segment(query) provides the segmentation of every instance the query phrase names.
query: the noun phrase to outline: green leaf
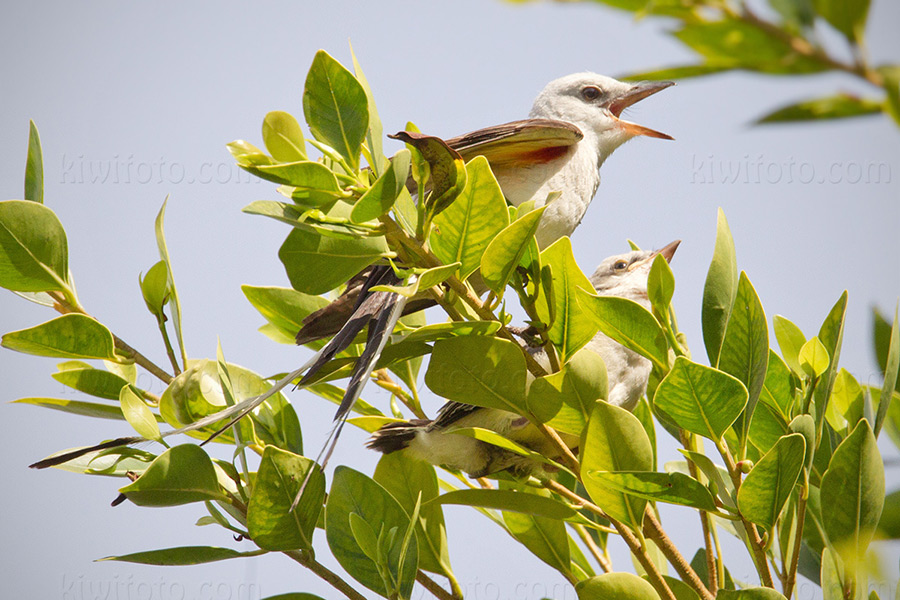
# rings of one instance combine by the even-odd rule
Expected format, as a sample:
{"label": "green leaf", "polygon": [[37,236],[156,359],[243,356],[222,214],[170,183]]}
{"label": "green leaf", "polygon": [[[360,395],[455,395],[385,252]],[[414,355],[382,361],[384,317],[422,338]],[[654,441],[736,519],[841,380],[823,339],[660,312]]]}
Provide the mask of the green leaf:
{"label": "green leaf", "polygon": [[[536,556],[571,580],[571,555],[569,547],[569,540],[565,525],[562,520],[519,512],[503,511],[503,520],[510,534]],[[550,494],[547,490],[534,490],[525,487],[519,494],[548,498]]]}
{"label": "green leaf", "polygon": [[453,505],[474,506],[499,510],[517,512],[559,520],[571,519],[576,516],[575,511],[567,505],[550,497],[524,493],[519,491],[490,489],[462,489],[448,492],[437,497],[431,502],[442,505],[449,504]]}
{"label": "green leaf", "polygon": [[780,315],[775,315],[773,319],[773,328],[785,362],[793,371],[799,375],[804,375],[799,363],[799,354],[800,350],[806,342],[806,338],[800,329],[793,323]]}
{"label": "green leaf", "polygon": [[769,5],[773,8],[784,18],[787,23],[807,27],[813,24],[815,16],[815,11],[813,5],[813,0],[769,0]]}
{"label": "green leaf", "polygon": [[808,377],[813,378],[819,377],[827,371],[830,360],[827,349],[825,347],[817,337],[813,337],[804,344],[799,353],[798,358],[801,369]]}
{"label": "green leaf", "polygon": [[25,200],[9,200],[0,202],[0,287],[19,292],[67,291],[69,287],[68,280],[68,263],[66,234],[54,212],[42,204]]}
{"label": "green leaf", "polygon": [[131,385],[122,386],[119,396],[121,411],[127,421],[141,437],[158,441],[161,441],[161,436],[158,424],[155,416],[147,405]]}
{"label": "green leaf", "polygon": [[724,213],[720,207],[718,214],[716,241],[712,260],[708,272],[703,292],[702,313],[701,317],[704,342],[710,364],[717,365],[726,330],[726,326],[737,294],[738,275],[734,242]]}
{"label": "green leaf", "polygon": [[332,171],[320,163],[309,161],[299,161],[288,163],[279,163],[271,165],[253,166],[238,164],[249,172],[265,180],[285,185],[291,186],[291,198],[305,206],[321,206],[343,195],[336,178]]}
{"label": "green leaf", "polygon": [[139,552],[117,556],[110,556],[98,560],[103,561],[113,561],[162,566],[184,566],[208,563],[234,558],[259,556],[261,551],[240,552],[229,548],[202,546],[187,546]]}
{"label": "green leaf", "polygon": [[654,396],[654,406],[680,427],[718,442],[727,428],[731,425],[745,407],[748,395],[745,387],[739,380],[725,373],[693,362],[683,357],[678,357],[669,373],[660,384]]}
{"label": "green leaf", "polygon": [[806,451],[804,459],[804,464],[807,469],[811,469],[815,451],[815,438],[816,436],[814,419],[809,414],[803,414],[796,417],[790,422],[789,427],[790,431],[803,435],[806,443]]}
{"label": "green leaf", "polygon": [[499,329],[500,323],[496,321],[468,321],[454,322],[448,322],[431,324],[419,327],[405,334],[398,341],[409,342],[430,342],[453,337],[476,336],[491,336]]}
{"label": "green leaf", "polygon": [[[346,466],[339,466],[335,469],[331,490],[328,496],[325,515],[325,525],[327,541],[333,555],[345,570],[355,579],[376,593],[387,596],[384,583],[376,563],[369,559],[356,541],[350,528],[350,514],[355,513],[372,527],[376,532],[382,530],[386,532],[395,527],[402,533],[409,528],[410,518],[398,502],[380,485],[365,475]],[[388,549],[385,558],[389,570],[397,582],[401,597],[409,599],[417,570],[418,546],[414,535],[403,558],[403,573],[396,572],[401,560],[399,539]]]}
{"label": "green leaf", "polygon": [[79,358],[116,360],[113,337],[107,328],[92,318],[81,314],[70,313],[31,328],[7,333],[2,336],[2,346],[20,352],[42,356],[62,358]]}
{"label": "green leaf", "polygon": [[26,162],[24,189],[24,199],[43,204],[43,161],[41,145],[39,133],[33,120],[29,121],[29,137]]}
{"label": "green leaf", "polygon": [[717,600],[786,600],[782,594],[771,588],[757,587],[752,587],[739,590],[720,590],[716,597]]}
{"label": "green leaf", "polygon": [[452,430],[452,435],[463,435],[497,447],[510,452],[530,459],[536,462],[547,464],[558,469],[559,465],[541,453],[530,449],[492,430],[478,427],[460,427]]}
{"label": "green leaf", "polygon": [[384,236],[355,239],[319,236],[300,229],[293,229],[279,250],[279,258],[283,264],[293,288],[301,292],[316,295],[332,290],[389,252]]}
{"label": "green leaf", "polygon": [[895,308],[895,313],[890,336],[889,349],[886,362],[886,366],[884,370],[884,379],[880,397],[885,400],[879,403],[878,410],[875,421],[874,432],[876,439],[879,434],[887,414],[893,392],[897,386],[900,367],[900,318],[898,318],[898,308]]}
{"label": "green leaf", "polygon": [[203,449],[194,444],[184,444],[172,448],[157,457],[137,480],[118,491],[138,506],[173,506],[208,500],[223,500],[228,502],[227,496],[220,490],[213,463]]}
{"label": "green leaf", "polygon": [[678,80],[715,74],[732,69],[733,67],[729,65],[721,64],[700,63],[698,64],[684,65],[634,73],[618,79],[625,81],[645,81]]}
{"label": "green leaf", "polygon": [[827,406],[838,370],[845,322],[848,294],[845,290],[827,315],[821,326],[817,336],[831,358],[827,370],[823,375],[814,392],[814,400],[817,431],[822,431]]}
{"label": "green leaf", "polygon": [[589,419],[596,401],[608,397],[608,385],[606,368],[600,355],[586,347],[577,352],[568,362],[563,365],[560,372],[535,379],[527,391],[527,406],[532,414],[558,431],[580,436]]}
{"label": "green leaf", "polygon": [[429,237],[429,244],[437,257],[446,264],[461,262],[459,278],[463,281],[479,268],[486,249],[493,239],[509,225],[509,217],[504,196],[485,158],[480,155],[466,164],[468,181],[464,190],[450,206],[434,219],[434,230]]}
{"label": "green leaf", "polygon": [[833,429],[843,435],[849,433],[848,424],[851,430],[859,420],[864,417],[864,395],[862,387],[850,373],[842,368],[836,377],[831,396],[826,411],[826,420]]}
{"label": "green leaf", "polygon": [[748,391],[748,401],[736,427],[742,450],[745,448],[751,419],[763,387],[766,375],[769,352],[768,330],[767,321],[761,301],[746,274],[741,271],[734,303],[727,325],[719,356],[718,368],[722,371],[734,376],[744,384]]}
{"label": "green leaf", "polygon": [[419,273],[413,282],[407,285],[378,285],[370,288],[371,291],[384,291],[393,292],[407,297],[412,298],[418,294],[420,289],[424,291],[443,282],[453,275],[459,267],[461,263],[454,263],[447,265],[443,265],[431,268]]}
{"label": "green leaf", "polygon": [[760,397],[762,402],[778,410],[782,417],[788,418],[794,403],[793,386],[790,370],[783,360],[773,351],[769,349],[769,354],[766,375]]}
{"label": "green leaf", "polygon": [[[749,432],[749,442],[762,454],[768,452],[777,442],[783,436],[791,431],[785,418],[780,413],[777,408],[765,404],[757,408],[753,415]],[[814,440],[810,448],[815,448]]]}
{"label": "green leaf", "polygon": [[884,539],[900,539],[900,490],[896,490],[885,497],[883,510],[879,522],[877,530],[878,537]]}
{"label": "green leaf", "polygon": [[579,600],[613,599],[618,600],[659,600],[659,595],[650,583],[633,574],[625,572],[615,572],[597,576],[578,582],[575,587],[577,596]]}
{"label": "green leaf", "polygon": [[675,280],[670,265],[663,254],[657,254],[652,263],[648,278],[648,299],[650,300],[654,313],[658,320],[665,321],[668,316],[668,309],[672,298],[674,294],[675,284]]}
{"label": "green leaf", "polygon": [[861,420],[850,434],[835,450],[821,483],[821,508],[823,525],[831,547],[837,551],[845,563],[855,564],[864,558],[866,550],[878,524],[884,504],[885,486],[884,466],[877,446],[875,437],[867,420]]}
{"label": "green leaf", "polygon": [[421,493],[421,503],[416,531],[419,550],[419,568],[435,573],[452,576],[443,511],[438,500],[439,494],[437,477],[433,466],[423,461],[415,459],[403,452],[395,452],[381,456],[372,479],[384,487],[400,504],[408,514],[412,514]]}
{"label": "green leaf", "polygon": [[784,106],[757,119],[754,124],[782,123],[786,122],[813,121],[827,119],[838,119],[871,115],[882,113],[883,105],[880,100],[862,98],[844,93],[836,95],[808,100]]}
{"label": "green leaf", "polygon": [[526,368],[521,349],[514,342],[485,336],[466,336],[444,339],[435,343],[425,376],[425,383],[433,392],[445,398],[473,405],[521,413],[526,412],[525,394]]}
{"label": "green leaf", "polygon": [[593,286],[576,263],[573,253],[570,238],[564,236],[543,250],[540,255],[541,265],[549,265],[552,273],[552,300],[554,307],[552,311],[548,306],[548,299],[543,294],[539,297],[536,305],[538,316],[545,322],[549,322],[551,313],[554,317],[547,336],[558,351],[560,362],[564,363],[593,338],[597,331],[597,326],[593,318],[587,315],[577,299],[578,290],[592,290]]}
{"label": "green leaf", "polygon": [[612,472],[594,471],[587,474],[598,484],[628,494],[649,500],[691,507],[712,512],[717,511],[714,499],[708,489],[698,481],[684,474],[677,472],[665,473],[645,471],[628,472],[626,471]]}
{"label": "green leaf", "polygon": [[63,399],[36,397],[29,397],[12,401],[15,403],[30,404],[64,412],[96,418],[119,420],[124,420],[121,410],[118,406],[112,406],[108,404],[103,404]]}
{"label": "green leaf", "polygon": [[84,363],[74,361],[70,363],[61,363],[57,366],[60,371],[51,375],[54,379],[67,386],[93,396],[118,401],[121,388],[130,383],[121,377],[108,371],[91,367]]}
{"label": "green leaf", "polygon": [[241,289],[249,302],[272,325],[283,334],[285,343],[295,344],[295,334],[300,330],[304,317],[328,305],[328,300],[319,296],[305,294],[289,288],[273,287],[256,287],[242,284]]}
{"label": "green leaf", "polygon": [[353,223],[362,223],[379,217],[389,211],[400,194],[404,190],[409,173],[411,156],[409,150],[403,149],[390,159],[390,167],[379,177],[368,191],[354,204],[350,218]]}
{"label": "green leaf", "polygon": [[371,89],[360,64],[351,45],[350,50],[353,62],[355,77],[362,87],[366,95],[368,112],[368,123],[366,141],[371,159],[371,167],[376,174],[380,176],[385,171],[389,160],[384,156],[383,145],[383,127],[379,116]]}
{"label": "green leaf", "polygon": [[[250,536],[261,548],[278,551],[311,549],[313,533],[325,496],[325,477],[318,465],[312,460],[272,446],[266,446],[260,464],[247,510],[247,525]],[[297,506],[291,511],[292,503],[309,473],[310,469],[314,469]]]}
{"label": "green leaf", "polygon": [[163,316],[163,307],[168,303],[169,297],[169,292],[168,283],[169,277],[167,265],[164,261],[159,261],[152,266],[144,277],[139,280],[141,290],[144,301],[149,311],[153,314],[159,317]]}
{"label": "green leaf", "polygon": [[[689,459],[696,467],[700,469],[710,482],[714,483],[717,490],[718,497],[722,499],[723,503],[731,508],[737,508],[736,501],[732,498],[733,489],[733,485],[726,469],[721,466],[715,465],[705,454],[679,449],[679,452]],[[667,471],[672,463],[666,463]]]}
{"label": "green leaf", "polygon": [[871,0],[813,0],[815,11],[837,30],[845,35],[852,43],[862,39]]}
{"label": "green leaf", "polygon": [[307,593],[292,592],[292,593],[279,594],[274,596],[269,596],[261,600],[325,600],[318,596],[313,594]]}
{"label": "green leaf", "polygon": [[512,274],[520,262],[536,232],[546,206],[545,205],[522,216],[494,236],[485,250],[481,260],[481,274],[486,286],[499,296],[512,276]]}
{"label": "green leaf", "polygon": [[588,424],[581,455],[581,472],[584,484],[592,500],[612,517],[625,523],[633,529],[640,530],[646,504],[646,500],[609,489],[588,474],[597,471],[649,471],[652,466],[652,450],[647,435],[638,419],[627,410],[599,401],[595,405]]}
{"label": "green leaf", "polygon": [[805,448],[805,439],[803,435],[795,433],[783,437],[757,462],[740,487],[738,494],[738,506],[743,516],[748,520],[759,525],[768,530],[772,529],[778,519],[785,504],[792,491],[804,464]]}
{"label": "green leaf", "polygon": [[182,320],[181,307],[176,288],[172,269],[164,233],[164,223],[165,211],[168,199],[168,196],[164,201],[159,211],[155,220],[155,233],[160,259],[167,265],[168,279],[168,290],[172,304],[171,316],[176,335],[177,342],[180,352],[183,366],[187,364],[187,355],[184,344],[182,326]]}
{"label": "green leaf", "polygon": [[668,368],[668,348],[663,330],[654,316],[644,307],[630,299],[613,296],[597,296],[579,287],[577,294],[578,303],[600,331],[617,342],[649,359],[658,368],[664,371]]}
{"label": "green leaf", "polygon": [[368,129],[368,100],[364,89],[352,74],[324,50],[319,50],[316,54],[307,76],[303,96],[303,111],[311,133],[318,140],[335,149],[348,163],[352,169],[358,168],[360,150]]}
{"label": "green leaf", "polygon": [[272,111],[267,114],[262,125],[262,135],[265,145],[272,157],[281,162],[293,162],[307,160],[306,150],[304,137],[300,126],[296,119],[289,113],[281,111]]}

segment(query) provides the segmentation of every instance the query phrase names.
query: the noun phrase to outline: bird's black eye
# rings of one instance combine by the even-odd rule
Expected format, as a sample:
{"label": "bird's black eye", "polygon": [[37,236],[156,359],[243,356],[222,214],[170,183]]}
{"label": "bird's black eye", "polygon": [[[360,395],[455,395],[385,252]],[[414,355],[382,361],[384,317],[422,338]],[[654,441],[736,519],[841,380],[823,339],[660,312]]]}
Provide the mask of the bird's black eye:
{"label": "bird's black eye", "polygon": [[602,91],[598,87],[592,86],[586,86],[581,90],[581,94],[584,99],[588,101],[593,101],[597,99],[602,95]]}
{"label": "bird's black eye", "polygon": [[616,262],[615,262],[613,266],[614,271],[618,272],[622,271],[626,269],[628,265],[628,262],[624,260],[620,260]]}

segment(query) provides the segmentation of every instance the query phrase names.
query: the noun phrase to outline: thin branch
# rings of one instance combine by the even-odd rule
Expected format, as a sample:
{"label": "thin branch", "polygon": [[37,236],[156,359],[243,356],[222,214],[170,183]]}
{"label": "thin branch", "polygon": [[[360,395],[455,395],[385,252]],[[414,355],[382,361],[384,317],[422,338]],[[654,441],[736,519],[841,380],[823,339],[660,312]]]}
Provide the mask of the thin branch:
{"label": "thin branch", "polygon": [[366,600],[365,596],[361,594],[354,589],[339,576],[320,563],[309,553],[297,551],[286,551],[284,554],[310,570],[333,587],[342,593],[351,600]]}
{"label": "thin branch", "polygon": [[171,344],[165,325],[165,317],[161,314],[157,316],[157,322],[166,350],[170,363],[176,376],[181,373],[174,350]]}
{"label": "thin branch", "polygon": [[628,527],[610,516],[597,506],[555,481],[546,479],[543,483],[545,487],[567,498],[573,502],[608,520],[614,527],[648,575],[650,582],[664,600],[677,600],[674,594],[647,553],[640,541]]}
{"label": "thin branch", "polygon": [[[714,597],[717,593],[719,584],[718,577],[718,570],[711,537],[711,531],[715,526],[710,514],[706,511],[701,510],[699,513],[704,541],[704,545],[707,564],[707,569],[709,585],[709,591]],[[680,436],[680,440],[683,446],[688,450],[693,452],[698,450],[697,444],[693,434],[681,429]],[[694,478],[700,480],[700,475],[694,462],[689,460],[688,462],[689,474]],[[721,555],[719,559],[721,562]]]}
{"label": "thin branch", "polygon": [[599,548],[585,526],[580,524],[572,524],[573,529],[577,532],[580,538],[593,556],[602,570],[606,573],[613,572],[612,565],[608,558],[601,548]]}
{"label": "thin branch", "polygon": [[644,529],[645,535],[654,541],[672,565],[683,581],[692,587],[700,596],[704,600],[714,600],[714,595],[705,585],[665,532],[649,505],[644,514]]}
{"label": "thin branch", "polygon": [[787,569],[785,585],[784,584],[783,593],[786,598],[790,600],[792,595],[796,579],[796,574],[798,569],[800,549],[803,541],[803,531],[805,523],[805,517],[808,495],[808,474],[804,473],[804,484],[799,498],[797,504],[797,524],[794,536],[794,545],[790,563]]}
{"label": "thin branch", "polygon": [[378,369],[373,375],[373,380],[377,386],[388,391],[398,398],[410,410],[414,413],[417,418],[424,419],[428,418],[422,409],[414,399],[389,376],[386,369]]}
{"label": "thin branch", "polygon": [[442,588],[439,584],[426,575],[422,570],[418,570],[416,577],[416,581],[419,583],[428,591],[433,595],[441,600],[461,600],[462,596],[455,595]]}

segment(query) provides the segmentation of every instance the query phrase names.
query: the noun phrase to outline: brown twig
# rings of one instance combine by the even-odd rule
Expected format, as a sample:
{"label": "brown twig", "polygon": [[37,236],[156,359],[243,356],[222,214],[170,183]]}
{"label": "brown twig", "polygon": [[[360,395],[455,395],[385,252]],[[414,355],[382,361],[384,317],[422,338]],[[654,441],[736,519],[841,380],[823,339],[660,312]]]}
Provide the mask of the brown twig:
{"label": "brown twig", "polygon": [[612,572],[613,570],[611,563],[603,551],[595,542],[584,525],[578,524],[572,524],[573,529],[577,532],[580,538],[593,556],[602,570],[606,573]]}
{"label": "brown twig", "polygon": [[704,600],[714,600],[714,595],[705,585],[694,570],[667,535],[649,505],[644,514],[644,529],[645,535],[654,541],[672,565],[683,581],[692,587],[700,596]]}
{"label": "brown twig", "polygon": [[429,577],[421,570],[418,570],[416,577],[416,581],[419,583],[428,591],[433,595],[441,600],[461,600],[462,596],[455,595],[444,589],[436,582]]}
{"label": "brown twig", "polygon": [[[787,569],[786,580],[783,589],[783,593],[786,598],[790,600],[792,595],[796,579],[796,575],[798,568],[800,550],[803,539],[803,531],[805,523],[805,517],[808,494],[808,482],[804,480],[804,486],[797,503],[797,524],[792,555],[790,563]],[[808,474],[803,476],[808,479]]]}
{"label": "brown twig", "polygon": [[284,554],[310,570],[333,587],[342,593],[351,600],[366,600],[366,598],[354,589],[339,576],[320,563],[319,564],[310,553],[298,551],[286,551]]}

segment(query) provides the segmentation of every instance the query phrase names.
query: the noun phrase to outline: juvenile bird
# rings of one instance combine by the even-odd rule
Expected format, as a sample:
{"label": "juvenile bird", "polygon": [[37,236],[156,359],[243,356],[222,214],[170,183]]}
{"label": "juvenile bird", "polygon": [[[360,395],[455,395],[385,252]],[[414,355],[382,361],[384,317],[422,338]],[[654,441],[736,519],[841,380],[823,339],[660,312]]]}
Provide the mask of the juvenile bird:
{"label": "juvenile bird", "polygon": [[[451,401],[441,407],[435,420],[419,419],[388,424],[377,430],[367,442],[368,447],[385,454],[406,449],[414,456],[431,463],[461,470],[473,477],[480,477],[508,469],[529,471],[534,465],[529,459],[473,438],[452,433],[454,429],[472,427],[489,429],[544,454],[550,450],[526,418],[508,411],[478,407]],[[657,251],[635,251],[610,257],[602,261],[589,279],[598,295],[624,297],[650,308],[647,290],[649,272],[655,255],[662,254],[669,262],[681,240],[671,243]],[[649,360],[616,342],[602,333],[597,333],[586,347],[601,356],[608,370],[608,403],[630,410],[634,408],[645,391],[652,366]],[[576,447],[579,441],[573,436],[566,436],[567,442]]]}

